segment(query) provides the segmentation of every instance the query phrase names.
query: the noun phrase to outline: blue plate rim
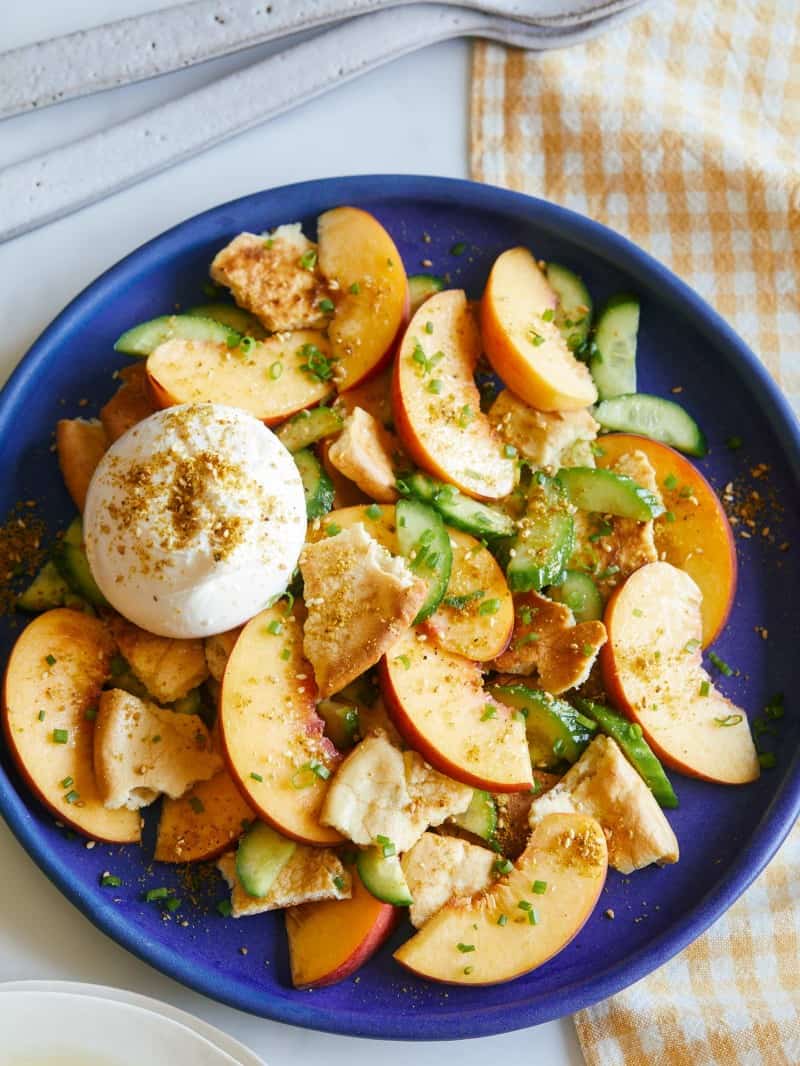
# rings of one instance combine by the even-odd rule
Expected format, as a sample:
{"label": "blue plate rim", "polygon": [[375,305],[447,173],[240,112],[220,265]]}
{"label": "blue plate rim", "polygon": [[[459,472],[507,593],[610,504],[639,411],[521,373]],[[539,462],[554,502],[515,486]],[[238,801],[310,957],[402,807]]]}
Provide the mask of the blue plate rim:
{"label": "blue plate rim", "polygon": [[[455,1008],[424,1019],[415,1015],[413,1033],[400,1023],[307,1001],[303,1002],[228,987],[224,979],[208,970],[200,970],[154,939],[132,926],[73,881],[69,867],[47,851],[30,811],[0,766],[0,810],[16,839],[63,894],[100,930],[154,968],[200,993],[239,1009],[293,1025],[347,1035],[379,1039],[448,1040],[493,1035],[540,1024],[587,1007],[638,981],[685,948],[725,912],[768,864],[800,815],[800,755],[798,751],[754,834],[754,840],[708,894],[685,915],[678,929],[672,925],[650,943],[588,981],[575,982],[539,1002],[498,1006],[464,1016]],[[463,179],[405,174],[378,174],[315,179],[255,192],[189,217],[131,252],[83,289],[56,317],[25,354],[0,393],[0,438],[7,429],[7,422],[18,395],[40,371],[63,334],[106,297],[106,290],[136,262],[138,270],[146,269],[152,259],[170,255],[202,221],[270,194],[290,194],[337,203],[377,200],[436,200],[495,213],[517,213],[566,226],[572,238],[627,270],[634,268],[658,283],[664,296],[739,369],[746,385],[778,430],[784,454],[795,478],[800,482],[800,422],[768,371],[741,338],[704,299],[654,257],[615,231],[574,211],[536,197]]]}

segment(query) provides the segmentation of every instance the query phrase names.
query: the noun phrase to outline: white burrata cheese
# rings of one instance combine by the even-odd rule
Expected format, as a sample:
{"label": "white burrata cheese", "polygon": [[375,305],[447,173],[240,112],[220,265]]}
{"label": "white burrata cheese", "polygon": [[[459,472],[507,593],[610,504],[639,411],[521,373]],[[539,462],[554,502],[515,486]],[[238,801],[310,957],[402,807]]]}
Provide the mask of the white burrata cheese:
{"label": "white burrata cheese", "polygon": [[238,408],[208,403],[174,406],[148,417],[119,438],[102,458],[90,483],[83,517],[85,546],[92,574],[109,603],[126,618],[151,633],[174,638],[202,637],[226,631],[249,620],[287,587],[304,544],[307,521],[302,480],[289,452],[263,423]]}

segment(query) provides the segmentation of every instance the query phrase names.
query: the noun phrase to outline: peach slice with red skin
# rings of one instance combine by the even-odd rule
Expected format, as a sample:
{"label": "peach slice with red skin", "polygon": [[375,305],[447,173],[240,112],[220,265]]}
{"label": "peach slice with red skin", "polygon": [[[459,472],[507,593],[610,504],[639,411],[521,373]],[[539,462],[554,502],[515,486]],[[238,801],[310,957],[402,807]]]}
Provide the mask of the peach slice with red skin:
{"label": "peach slice with red skin", "polygon": [[478,499],[495,500],[507,496],[515,486],[516,470],[513,459],[505,455],[503,445],[480,406],[480,395],[474,380],[475,369],[481,352],[481,341],[476,322],[462,290],[449,290],[431,296],[414,316],[405,334],[395,363],[392,387],[392,400],[397,432],[405,451],[416,464],[430,473]]}
{"label": "peach slice with red skin", "polygon": [[688,574],[667,562],[654,562],[639,569],[618,588],[607,605],[604,619],[609,640],[599,653],[605,688],[613,703],[641,726],[644,736],[658,757],[667,765],[690,776],[724,784],[744,784],[757,779],[761,770],[745,712],[717,691],[703,667],[701,653],[701,591]]}
{"label": "peach slice with red skin", "polygon": [[56,446],[59,464],[66,487],[79,512],[83,512],[89,484],[98,464],[108,447],[108,441],[102,423],[77,419],[63,419],[58,421],[56,428]]}
{"label": "peach slice with red skin", "polygon": [[329,778],[341,760],[341,754],[323,734],[324,722],[316,713],[316,691],[312,669],[302,654],[302,603],[298,601],[290,612],[283,601],[261,612],[244,627],[228,659],[223,678],[219,710],[220,737],[230,773],[246,801],[259,816],[284,835],[310,845],[329,845],[341,842],[339,833],[320,824],[318,817]]}
{"label": "peach slice with red skin", "polygon": [[408,316],[408,283],[401,256],[389,234],[373,215],[357,208],[342,206],[323,213],[318,220],[318,266],[333,291],[335,310],[328,330],[332,357],[335,363],[335,380],[340,391],[349,390],[379,371],[390,360]]}
{"label": "peach slice with red skin", "polygon": [[660,558],[686,571],[702,591],[703,647],[709,647],[724,628],[732,606],[737,584],[737,563],[734,537],[723,507],[715,491],[696,467],[676,451],[664,444],[635,435],[609,434],[598,439],[597,466],[609,467],[622,455],[636,450],[644,452],[654,469],[659,490],[667,511],[654,522],[654,539]]}
{"label": "peach slice with red skin", "polygon": [[243,833],[245,824],[254,819],[255,815],[227,770],[223,769],[209,780],[197,783],[179,799],[163,798],[154,857],[156,861],[179,863],[207,861],[220,855]]}
{"label": "peach slice with red skin", "polygon": [[4,683],[2,717],[6,742],[20,772],[36,796],[60,821],[86,836],[111,843],[134,843],[140,839],[139,812],[124,809],[107,810],[100,799],[93,766],[94,713],[101,688],[108,677],[115,644],[100,621],[81,612],[59,608],[37,616],[20,634],[9,657]]}

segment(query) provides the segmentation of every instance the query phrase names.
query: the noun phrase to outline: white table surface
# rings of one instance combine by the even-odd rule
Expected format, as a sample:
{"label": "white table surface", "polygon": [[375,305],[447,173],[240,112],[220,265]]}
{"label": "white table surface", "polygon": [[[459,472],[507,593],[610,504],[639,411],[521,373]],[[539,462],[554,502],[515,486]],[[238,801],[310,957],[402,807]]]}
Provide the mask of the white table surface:
{"label": "white table surface", "polygon": [[[267,187],[315,177],[376,172],[411,172],[462,177],[467,175],[469,45],[456,41],[413,55],[86,210],[0,247],[0,381],[4,381],[34,339],[73,296],[119,258],[175,223],[218,203]],[[580,1066],[583,1061],[570,1019],[503,1036],[445,1045],[368,1042],[305,1031],[248,1016],[189,991],[126,953],[92,926],[43,876],[0,820],[0,899],[0,981],[30,978],[77,980],[118,986],[162,999],[204,1018],[246,1043],[272,1066],[319,1060],[331,1066],[371,1065],[377,1051],[384,1066],[405,1063],[411,1053],[417,1066],[457,1060],[464,1066],[502,1060],[510,1066],[541,1062],[547,1066]],[[0,166],[72,140],[206,82],[270,50],[261,48],[245,57],[221,60],[151,82],[8,120],[0,124]],[[3,5],[0,50],[103,22],[113,11],[117,18],[165,6],[162,0],[21,0]]]}

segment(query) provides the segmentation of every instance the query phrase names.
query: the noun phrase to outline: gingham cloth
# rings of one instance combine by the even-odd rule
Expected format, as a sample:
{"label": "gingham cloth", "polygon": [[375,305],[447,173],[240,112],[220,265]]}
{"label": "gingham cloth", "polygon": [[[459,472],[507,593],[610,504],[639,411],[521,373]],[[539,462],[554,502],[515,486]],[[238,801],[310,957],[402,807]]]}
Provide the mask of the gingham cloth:
{"label": "gingham cloth", "polygon": [[[800,0],[662,0],[623,26],[590,43],[554,53],[527,54],[480,42],[473,53],[471,167],[476,179],[525,191],[568,206],[623,232],[667,264],[705,296],[752,346],[800,411]],[[712,929],[663,968],[620,994],[575,1016],[577,1030],[588,1066],[800,1066],[800,829],[798,825],[768,869]]]}

